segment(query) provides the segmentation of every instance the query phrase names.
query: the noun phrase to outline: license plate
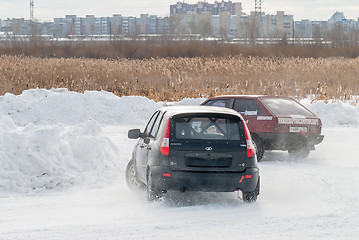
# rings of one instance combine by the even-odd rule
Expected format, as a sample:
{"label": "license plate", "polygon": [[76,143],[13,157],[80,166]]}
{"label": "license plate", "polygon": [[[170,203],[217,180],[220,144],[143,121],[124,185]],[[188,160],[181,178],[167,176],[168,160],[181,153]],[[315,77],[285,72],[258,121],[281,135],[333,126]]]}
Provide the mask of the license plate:
{"label": "license plate", "polygon": [[308,131],[307,127],[290,127],[289,130],[289,132],[294,133],[298,133],[303,131],[306,132]]}

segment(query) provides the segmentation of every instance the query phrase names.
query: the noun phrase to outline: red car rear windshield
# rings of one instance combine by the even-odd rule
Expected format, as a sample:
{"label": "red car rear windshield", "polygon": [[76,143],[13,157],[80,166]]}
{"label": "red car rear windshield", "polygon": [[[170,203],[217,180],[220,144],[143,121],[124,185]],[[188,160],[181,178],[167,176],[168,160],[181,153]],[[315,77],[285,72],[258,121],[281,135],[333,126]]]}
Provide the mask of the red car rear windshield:
{"label": "red car rear windshield", "polygon": [[262,98],[261,101],[276,115],[297,115],[310,116],[314,116],[311,112],[306,109],[295,101],[291,99],[277,98]]}

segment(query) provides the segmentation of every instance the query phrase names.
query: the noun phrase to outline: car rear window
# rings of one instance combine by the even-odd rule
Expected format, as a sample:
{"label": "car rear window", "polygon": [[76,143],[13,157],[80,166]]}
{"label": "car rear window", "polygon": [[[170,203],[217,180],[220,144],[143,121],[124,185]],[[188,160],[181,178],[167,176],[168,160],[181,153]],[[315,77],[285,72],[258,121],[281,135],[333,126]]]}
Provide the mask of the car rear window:
{"label": "car rear window", "polygon": [[175,132],[175,137],[178,139],[195,139],[212,140],[241,140],[241,132],[243,124],[240,119],[219,117],[206,117],[203,116],[199,117],[186,117],[174,118]]}
{"label": "car rear window", "polygon": [[261,98],[262,102],[276,115],[298,115],[309,116],[313,116],[313,114],[295,101],[291,99],[271,98]]}
{"label": "car rear window", "polygon": [[237,111],[242,115],[249,116],[253,116],[262,115],[262,111],[260,107],[258,105],[256,101],[257,100],[249,99],[236,99],[233,106],[233,109]]}
{"label": "car rear window", "polygon": [[229,100],[227,99],[212,99],[214,100],[210,100],[203,105],[210,106],[225,107],[229,106],[228,105]]}

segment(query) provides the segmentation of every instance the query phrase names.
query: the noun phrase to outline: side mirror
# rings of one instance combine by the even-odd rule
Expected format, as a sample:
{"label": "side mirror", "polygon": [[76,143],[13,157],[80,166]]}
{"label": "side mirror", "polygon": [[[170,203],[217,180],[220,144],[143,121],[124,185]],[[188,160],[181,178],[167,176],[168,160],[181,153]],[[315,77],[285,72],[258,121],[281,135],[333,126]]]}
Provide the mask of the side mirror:
{"label": "side mirror", "polygon": [[128,131],[128,138],[131,139],[137,139],[141,137],[141,133],[140,129],[132,129]]}

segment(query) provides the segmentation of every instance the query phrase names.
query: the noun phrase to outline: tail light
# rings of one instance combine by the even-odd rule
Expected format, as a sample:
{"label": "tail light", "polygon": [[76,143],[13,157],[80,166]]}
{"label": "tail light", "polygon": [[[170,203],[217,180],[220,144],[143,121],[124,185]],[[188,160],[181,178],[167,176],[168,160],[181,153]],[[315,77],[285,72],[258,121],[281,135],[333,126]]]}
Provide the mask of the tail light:
{"label": "tail light", "polygon": [[253,143],[251,138],[250,133],[247,126],[243,120],[243,125],[244,127],[246,140],[247,146],[247,157],[249,158],[254,156],[255,152],[255,147]]}
{"label": "tail light", "polygon": [[169,145],[170,129],[170,119],[167,120],[169,121],[167,121],[163,137],[161,145],[160,150],[162,154],[168,156],[169,154]]}

